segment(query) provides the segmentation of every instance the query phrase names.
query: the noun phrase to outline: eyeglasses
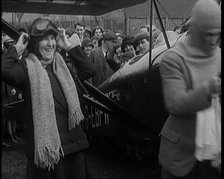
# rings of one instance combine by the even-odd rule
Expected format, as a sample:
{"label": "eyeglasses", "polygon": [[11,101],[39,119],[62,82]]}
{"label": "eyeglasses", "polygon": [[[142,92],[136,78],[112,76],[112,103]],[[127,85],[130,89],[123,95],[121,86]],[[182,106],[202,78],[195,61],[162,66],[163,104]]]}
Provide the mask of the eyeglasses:
{"label": "eyeglasses", "polygon": [[48,19],[44,18],[37,18],[33,23],[31,26],[30,31],[30,36],[43,36],[47,34],[51,34],[51,33],[56,36],[57,36],[57,35],[59,31],[57,27],[53,22]]}

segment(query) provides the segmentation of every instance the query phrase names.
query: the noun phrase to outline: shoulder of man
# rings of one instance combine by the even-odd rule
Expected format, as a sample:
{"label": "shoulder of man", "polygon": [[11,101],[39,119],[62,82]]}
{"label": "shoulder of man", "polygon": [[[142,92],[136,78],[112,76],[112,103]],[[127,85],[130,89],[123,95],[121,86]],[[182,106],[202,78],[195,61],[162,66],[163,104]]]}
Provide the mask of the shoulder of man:
{"label": "shoulder of man", "polygon": [[164,63],[173,64],[173,65],[176,64],[182,64],[183,60],[183,57],[174,49],[176,48],[172,48],[168,50],[162,54],[160,65]]}

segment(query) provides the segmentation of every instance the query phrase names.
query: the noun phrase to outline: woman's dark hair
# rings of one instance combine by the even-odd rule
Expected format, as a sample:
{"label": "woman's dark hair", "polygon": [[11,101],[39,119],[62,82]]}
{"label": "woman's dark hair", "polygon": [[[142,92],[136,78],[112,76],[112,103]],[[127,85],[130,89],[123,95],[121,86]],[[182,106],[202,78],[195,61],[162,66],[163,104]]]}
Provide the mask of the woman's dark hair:
{"label": "woman's dark hair", "polygon": [[136,47],[133,42],[134,37],[129,35],[127,36],[122,40],[121,49],[124,54],[125,50],[125,46],[128,45],[132,45],[136,51]]}
{"label": "woman's dark hair", "polygon": [[100,29],[102,33],[104,33],[104,29],[100,26],[98,26],[94,27],[94,29],[92,31],[92,32],[91,36],[94,37],[96,29]]}
{"label": "woman's dark hair", "polygon": [[34,37],[30,38],[30,39],[29,43],[27,47],[28,52],[33,53],[39,57],[40,55],[38,48],[39,47],[39,43],[43,37]]}

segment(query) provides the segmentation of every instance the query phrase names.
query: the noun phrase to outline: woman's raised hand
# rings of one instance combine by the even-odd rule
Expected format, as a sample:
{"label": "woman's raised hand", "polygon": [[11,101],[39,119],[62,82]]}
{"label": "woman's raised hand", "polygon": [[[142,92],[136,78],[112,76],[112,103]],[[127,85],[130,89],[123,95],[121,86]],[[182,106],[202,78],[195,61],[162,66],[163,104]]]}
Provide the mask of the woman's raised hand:
{"label": "woman's raised hand", "polygon": [[18,55],[18,57],[22,55],[22,54],[26,48],[29,42],[29,35],[26,33],[22,33],[19,38],[16,44],[14,45],[17,51]]}
{"label": "woman's raised hand", "polygon": [[56,40],[57,44],[57,46],[61,49],[66,50],[64,51],[68,51],[72,48],[71,44],[68,39],[65,33],[65,29],[61,28],[58,28],[59,32],[59,33]]}

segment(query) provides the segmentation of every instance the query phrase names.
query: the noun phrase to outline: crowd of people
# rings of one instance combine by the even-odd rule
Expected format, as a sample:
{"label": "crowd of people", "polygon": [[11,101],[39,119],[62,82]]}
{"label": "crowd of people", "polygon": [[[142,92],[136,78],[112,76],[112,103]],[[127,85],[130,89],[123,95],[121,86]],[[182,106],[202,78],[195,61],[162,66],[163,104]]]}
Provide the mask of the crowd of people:
{"label": "crowd of people", "polygon": [[[36,18],[28,29],[17,29],[22,33],[16,42],[2,32],[2,100],[2,107],[3,115],[2,124],[3,134],[7,133],[9,137],[6,139],[2,134],[2,146],[7,147],[11,146],[7,142],[15,143],[19,140],[18,121],[6,113],[6,104],[24,99],[22,123],[26,140],[27,161],[26,178],[42,178],[46,179],[61,178],[78,178],[83,179],[88,178],[88,163],[83,150],[89,147],[89,143],[80,123],[84,118],[80,104],[79,87],[77,80],[86,80],[94,86],[97,87],[121,68],[132,58],[146,54],[150,48],[155,48],[164,42],[163,35],[159,29],[153,25],[151,34],[149,25],[142,25],[136,35],[128,35],[121,31],[116,32],[105,30],[99,25],[92,29],[79,22],[72,28],[65,29],[58,27],[48,18]],[[220,62],[220,45],[221,19],[220,8],[214,0],[199,0],[193,8],[191,16],[185,25],[166,32],[168,37],[176,37],[181,33],[187,31],[186,37],[179,43],[164,54],[160,66],[165,104],[170,115],[161,131],[161,143],[159,157],[159,161],[162,167],[162,179],[191,178],[197,179],[206,177],[219,178],[216,168],[219,168],[221,155],[219,141],[215,147],[218,156],[205,158],[195,154],[195,138],[198,128],[196,124],[199,112],[205,112],[211,106],[211,102],[221,93]],[[29,41],[23,40],[29,37]],[[220,106],[217,100],[216,106]]]}
{"label": "crowd of people", "polygon": [[[119,69],[128,61],[134,57],[140,55],[142,55],[148,52],[150,47],[149,43],[150,39],[150,25],[144,25],[139,28],[139,32],[135,35],[127,35],[121,30],[114,32],[110,30],[104,30],[102,26],[97,26],[92,29],[79,22],[74,25],[73,29],[72,27],[64,29],[66,37],[70,43],[74,46],[78,44],[81,48],[84,53],[87,60],[90,61],[96,72],[92,77],[86,80],[94,86],[97,87]],[[20,127],[22,122],[13,119],[13,115],[9,117],[8,113],[4,115],[3,125],[2,146],[12,146],[18,143],[19,137],[21,133],[17,125]],[[20,100],[24,98],[21,90],[17,87],[11,86],[6,83],[2,82],[2,95],[6,100],[1,103],[6,112],[5,104],[8,104]],[[63,49],[58,48],[57,46],[57,50],[64,59],[69,69],[77,71],[75,62],[71,58],[69,54]],[[10,46],[18,43],[3,32],[2,31],[2,53],[6,53]],[[162,37],[161,31],[153,25],[152,30],[152,46],[160,45],[156,42],[157,37]],[[28,29],[23,28],[19,28],[17,32],[24,33],[28,33],[29,35]],[[26,49],[20,57],[20,59],[27,55],[28,49]],[[18,135],[15,133],[19,133]]]}
{"label": "crowd of people", "polygon": [[[93,63],[96,68],[96,74],[92,78],[87,80],[94,86],[97,87],[125,64],[129,60],[135,56],[142,55],[148,52],[150,48],[150,29],[149,25],[144,25],[140,27],[138,33],[134,35],[127,34],[121,30],[114,32],[108,29],[104,31],[103,27],[99,26],[94,27],[92,30],[88,27],[85,27],[85,24],[77,23],[73,30],[69,28],[65,30],[67,36],[72,43],[74,34],[77,34],[80,40],[81,46],[84,52],[88,57],[91,62]],[[162,34],[158,27],[153,24],[152,31],[152,42],[151,49],[159,43],[155,40],[159,37],[162,38]],[[171,31],[175,34],[179,36],[180,32],[176,31],[177,32]]]}

